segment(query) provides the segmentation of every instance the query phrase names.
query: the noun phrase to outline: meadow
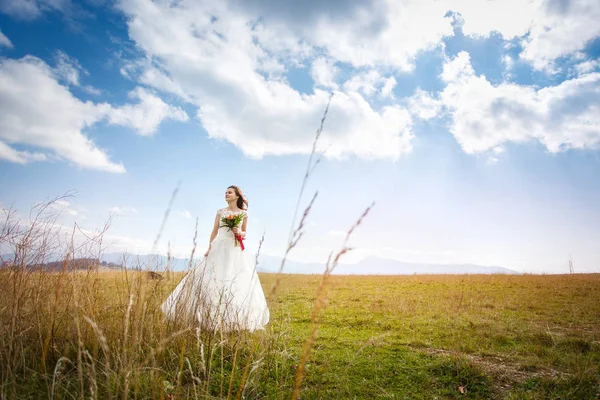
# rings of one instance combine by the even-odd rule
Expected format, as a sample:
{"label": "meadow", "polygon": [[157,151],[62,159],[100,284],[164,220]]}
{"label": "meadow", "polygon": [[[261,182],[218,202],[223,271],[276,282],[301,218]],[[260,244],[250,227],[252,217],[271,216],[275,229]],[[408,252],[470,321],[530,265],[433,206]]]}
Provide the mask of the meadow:
{"label": "meadow", "polygon": [[182,277],[182,273],[165,274],[162,279],[140,270],[37,272],[5,267],[0,272],[0,391],[2,399],[48,398],[59,399],[207,399],[211,398],[252,399],[380,399],[589,399],[600,398],[600,274],[532,275],[363,276],[260,274],[269,303],[272,320],[265,331],[235,333],[211,332],[165,323],[158,306]]}
{"label": "meadow", "polygon": [[[139,270],[98,268],[89,261],[101,259],[104,235],[111,220],[98,232],[66,231],[57,225],[60,215],[54,206],[62,197],[34,206],[27,221],[13,209],[4,210],[4,220],[0,222],[0,249],[10,250],[0,269],[0,399],[457,399],[600,399],[600,274],[536,275],[462,275],[356,276],[331,275],[334,269],[344,273],[338,261],[350,250],[348,240],[372,207],[368,207],[349,230],[342,248],[330,258],[321,275],[259,274],[272,317],[265,331],[225,333],[166,322],[159,307],[184,274],[167,272],[164,265],[144,265]],[[330,105],[326,106],[300,190],[284,260],[301,239],[317,192],[300,214],[306,182],[320,159],[315,150]],[[158,243],[178,188],[173,193],[154,244]],[[60,254],[51,271],[35,268]],[[197,224],[190,259],[194,260],[198,233]],[[86,261],[83,266],[73,262],[73,256]]]}

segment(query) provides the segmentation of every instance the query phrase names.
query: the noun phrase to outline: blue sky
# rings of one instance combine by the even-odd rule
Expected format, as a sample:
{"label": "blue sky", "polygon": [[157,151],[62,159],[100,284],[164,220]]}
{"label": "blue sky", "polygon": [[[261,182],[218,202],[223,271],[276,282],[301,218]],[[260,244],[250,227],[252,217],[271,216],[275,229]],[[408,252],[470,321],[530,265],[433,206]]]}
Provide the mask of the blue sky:
{"label": "blue sky", "polygon": [[377,205],[351,241],[357,249],[345,259],[349,262],[372,256],[415,262],[497,265],[523,272],[566,273],[571,256],[577,272],[600,271],[600,30],[600,6],[595,0],[522,2],[518,1],[409,1],[308,2],[303,8],[291,1],[246,1],[192,2],[29,0],[18,2],[0,2],[0,206],[15,206],[23,217],[35,203],[73,190],[75,195],[57,205],[64,212],[59,224],[69,228],[75,222],[89,231],[101,228],[110,214],[116,215],[106,236],[107,251],[149,252],[174,188],[181,185],[158,248],[165,253],[169,241],[176,256],[190,254],[196,216],[199,223],[199,246],[205,249],[216,209],[225,206],[223,194],[228,184],[240,185],[250,199],[249,245],[254,250],[261,234],[266,233],[264,253],[280,256],[285,247],[294,208],[312,141],[330,92],[335,92],[319,149],[324,156],[309,183],[303,205],[315,190],[320,192],[303,240],[290,257],[300,261],[320,261],[340,245],[343,233],[373,200]]}

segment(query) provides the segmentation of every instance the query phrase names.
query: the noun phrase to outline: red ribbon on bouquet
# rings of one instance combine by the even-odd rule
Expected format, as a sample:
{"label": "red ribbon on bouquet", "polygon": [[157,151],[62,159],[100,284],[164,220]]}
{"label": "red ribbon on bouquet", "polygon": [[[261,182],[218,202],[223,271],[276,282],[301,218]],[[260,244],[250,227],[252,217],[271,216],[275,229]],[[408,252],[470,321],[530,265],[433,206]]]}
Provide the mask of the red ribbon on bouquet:
{"label": "red ribbon on bouquet", "polygon": [[243,243],[244,238],[239,234],[236,234],[235,236],[240,245],[242,251],[244,251],[245,247]]}

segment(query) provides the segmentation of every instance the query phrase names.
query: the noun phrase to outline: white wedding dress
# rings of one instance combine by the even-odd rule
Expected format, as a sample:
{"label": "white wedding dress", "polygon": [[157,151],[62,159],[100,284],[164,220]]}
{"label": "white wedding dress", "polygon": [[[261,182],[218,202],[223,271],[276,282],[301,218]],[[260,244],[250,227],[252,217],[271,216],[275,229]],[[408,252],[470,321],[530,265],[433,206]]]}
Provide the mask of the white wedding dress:
{"label": "white wedding dress", "polygon": [[[251,331],[263,329],[269,321],[270,316],[265,297],[255,268],[246,251],[242,251],[240,246],[235,246],[233,233],[227,227],[220,227],[217,237],[213,240],[209,254],[198,264],[192,267],[162,305],[161,308],[167,319],[190,324],[199,324],[203,329],[228,331],[247,330]],[[218,210],[219,219],[234,213],[227,209]]]}

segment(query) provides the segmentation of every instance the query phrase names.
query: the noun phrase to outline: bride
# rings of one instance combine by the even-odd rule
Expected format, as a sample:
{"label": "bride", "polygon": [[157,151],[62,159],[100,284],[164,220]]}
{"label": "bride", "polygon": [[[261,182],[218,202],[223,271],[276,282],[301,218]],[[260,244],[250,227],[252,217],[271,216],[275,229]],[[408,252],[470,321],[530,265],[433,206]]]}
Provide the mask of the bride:
{"label": "bride", "polygon": [[[266,301],[256,270],[244,253],[243,240],[246,235],[248,220],[247,207],[248,203],[238,186],[231,186],[226,189],[225,197],[228,207],[218,210],[216,215],[208,249],[201,263],[192,267],[162,305],[161,308],[167,319],[192,324],[199,323],[204,329],[228,331],[264,329],[270,317]],[[236,226],[230,227],[226,225],[227,219],[240,222]]]}

